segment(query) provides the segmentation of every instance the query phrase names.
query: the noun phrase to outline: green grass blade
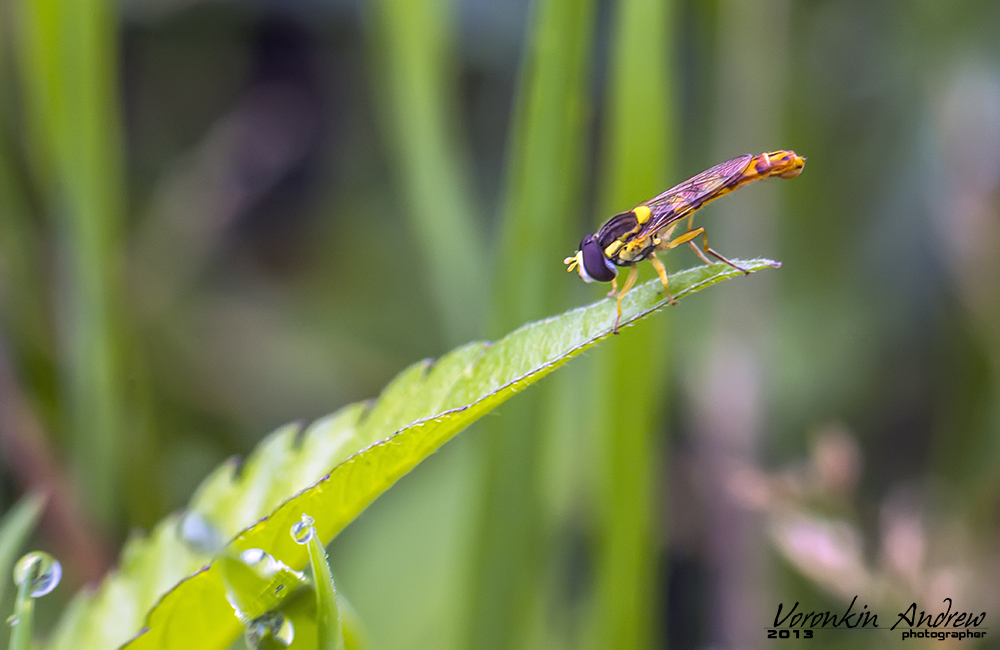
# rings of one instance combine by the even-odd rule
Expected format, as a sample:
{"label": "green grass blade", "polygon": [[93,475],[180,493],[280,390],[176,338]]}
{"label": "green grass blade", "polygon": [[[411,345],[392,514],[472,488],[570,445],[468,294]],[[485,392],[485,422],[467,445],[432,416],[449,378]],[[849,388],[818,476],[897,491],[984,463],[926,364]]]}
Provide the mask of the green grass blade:
{"label": "green grass blade", "polygon": [[36,599],[49,593],[58,586],[62,575],[61,563],[49,554],[41,551],[32,551],[21,557],[15,564],[12,574],[13,580],[18,587],[13,616],[7,621],[12,627],[9,646],[10,650],[31,650],[34,646],[32,639],[34,603]]}
{"label": "green grass blade", "polygon": [[124,432],[123,361],[118,348],[122,341],[121,320],[124,296],[121,265],[124,212],[123,166],[116,91],[118,76],[116,6],[106,0],[79,2],[72,0],[22,0],[15,4],[20,22],[21,70],[34,162],[59,241],[63,297],[62,339],[70,359],[63,370],[74,469],[90,504],[106,521],[114,518],[119,508],[121,453]]}
{"label": "green grass blade", "polygon": [[317,626],[318,646],[320,650],[344,650],[345,646],[344,634],[338,604],[338,598],[326,552],[317,535],[312,531],[307,542],[310,564],[312,568],[314,585],[316,593],[317,613]]}
{"label": "green grass blade", "polygon": [[[506,183],[490,327],[491,333],[499,334],[550,311],[553,305],[565,305],[568,291],[577,281],[562,272],[561,259],[571,252],[580,235],[572,226],[583,202],[587,135],[591,111],[589,88],[596,3],[592,0],[541,0],[533,4],[507,155]],[[491,423],[484,447],[483,479],[468,565],[469,593],[466,602],[464,645],[482,650],[509,647],[526,634],[530,610],[546,553],[549,520],[540,509],[545,500],[539,493],[542,451],[552,438],[554,432],[538,423],[550,419],[540,414],[556,407],[551,388],[507,408],[502,419]]]}
{"label": "green grass blade", "polygon": [[43,510],[46,500],[44,496],[37,494],[29,494],[17,502],[0,520],[0,602],[2,602],[9,584],[9,579],[16,558],[25,541],[34,529]]}
{"label": "green grass blade", "polygon": [[[50,297],[43,280],[46,276],[41,234],[32,222],[29,204],[24,193],[23,170],[15,163],[14,150],[9,134],[15,132],[6,104],[0,101],[0,262],[3,272],[0,282],[0,293],[4,296],[0,319],[6,345],[19,361],[42,363],[48,362],[46,313],[49,308]],[[0,26],[0,94],[12,86],[3,61],[3,28]]]}
{"label": "green grass blade", "polygon": [[[593,648],[641,649],[652,647],[656,593],[656,555],[659,525],[655,517],[659,485],[656,468],[663,459],[655,439],[666,418],[665,394],[668,365],[668,321],[659,319],[642,322],[630,336],[616,339],[595,353],[592,427],[597,444],[596,470],[598,496],[593,610],[585,629],[585,638],[593,639]],[[666,169],[673,154],[672,111],[667,99],[673,35],[670,31],[672,2],[661,0],[620,0],[617,7],[607,103],[609,119],[603,160],[608,161],[602,177],[608,179],[602,196],[603,215],[616,214],[668,188]]]}
{"label": "green grass blade", "polygon": [[14,607],[14,621],[10,637],[9,650],[31,650],[32,646],[33,620],[34,601],[29,595],[30,581],[26,581],[19,585]]}
{"label": "green grass blade", "polygon": [[372,0],[373,54],[385,83],[376,86],[386,90],[378,101],[408,205],[408,215],[430,273],[429,279],[448,338],[455,343],[480,335],[487,281],[486,246],[465,170],[471,166],[458,139],[456,99],[449,90],[458,86],[453,54],[453,36],[448,0]]}
{"label": "green grass blade", "polygon": [[[308,563],[308,551],[292,539],[289,531],[305,512],[315,514],[319,538],[327,544],[369,504],[409,470],[476,419],[610,334],[615,318],[615,302],[608,299],[521,327],[495,344],[475,343],[458,348],[435,363],[416,363],[390,383],[376,402],[352,405],[303,429],[294,426],[282,428],[263,441],[240,469],[228,462],[207,477],[190,504],[188,516],[196,515],[225,539],[235,535],[227,554],[258,547],[297,571]],[[80,595],[71,616],[55,632],[49,647],[106,648],[123,642],[141,627],[143,614],[156,603],[145,622],[149,630],[130,643],[129,648],[226,648],[243,631],[226,598],[218,566],[192,543],[192,536],[182,537],[182,520],[173,516],[160,523],[147,539],[134,539],[126,548],[120,570],[108,577],[93,596]],[[676,273],[671,284],[679,298],[740,273],[725,265],[714,265]],[[659,284],[655,281],[639,286],[625,299],[623,324],[629,324],[666,305]],[[739,262],[754,271],[777,265],[767,259]],[[274,596],[273,608],[280,605],[288,589]]]}
{"label": "green grass blade", "polygon": [[497,263],[496,292],[491,325],[494,333],[501,333],[542,315],[565,294],[565,277],[551,272],[571,250],[575,238],[570,226],[578,209],[583,181],[581,164],[589,113],[587,93],[594,11],[594,0],[543,0],[535,6],[528,52],[522,66],[519,94],[512,126],[500,247]]}

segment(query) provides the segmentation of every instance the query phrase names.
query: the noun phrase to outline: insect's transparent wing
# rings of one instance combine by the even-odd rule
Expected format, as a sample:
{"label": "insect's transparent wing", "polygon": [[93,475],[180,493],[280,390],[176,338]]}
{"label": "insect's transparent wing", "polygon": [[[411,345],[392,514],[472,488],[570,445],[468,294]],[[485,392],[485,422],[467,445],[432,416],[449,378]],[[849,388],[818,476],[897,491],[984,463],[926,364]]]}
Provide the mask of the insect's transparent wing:
{"label": "insect's transparent wing", "polygon": [[753,158],[752,154],[746,154],[717,165],[683,182],[652,199],[645,204],[651,209],[651,218],[636,235],[635,239],[642,239],[662,229],[671,223],[686,216],[711,199],[720,191],[739,178]]}

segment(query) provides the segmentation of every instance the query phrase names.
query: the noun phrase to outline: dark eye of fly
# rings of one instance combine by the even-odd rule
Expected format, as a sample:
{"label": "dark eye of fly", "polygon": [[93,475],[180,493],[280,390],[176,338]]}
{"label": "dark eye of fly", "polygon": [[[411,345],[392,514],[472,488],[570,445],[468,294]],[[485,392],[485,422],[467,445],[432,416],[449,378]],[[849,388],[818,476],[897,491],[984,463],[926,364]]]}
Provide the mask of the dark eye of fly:
{"label": "dark eye of fly", "polygon": [[581,243],[580,248],[582,255],[584,268],[586,272],[593,280],[603,282],[609,282],[617,276],[614,269],[609,266],[601,248],[592,235],[588,235]]}

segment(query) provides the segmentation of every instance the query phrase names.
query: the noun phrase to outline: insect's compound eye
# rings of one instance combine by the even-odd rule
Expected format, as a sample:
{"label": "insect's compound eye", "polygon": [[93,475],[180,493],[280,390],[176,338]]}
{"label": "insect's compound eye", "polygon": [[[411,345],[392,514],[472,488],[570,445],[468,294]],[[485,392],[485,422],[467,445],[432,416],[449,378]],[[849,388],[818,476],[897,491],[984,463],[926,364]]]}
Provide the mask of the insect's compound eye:
{"label": "insect's compound eye", "polygon": [[614,266],[605,256],[601,248],[592,235],[587,235],[581,243],[580,248],[582,255],[582,263],[581,270],[585,271],[587,276],[583,279],[590,281],[609,282],[617,276],[617,270]]}

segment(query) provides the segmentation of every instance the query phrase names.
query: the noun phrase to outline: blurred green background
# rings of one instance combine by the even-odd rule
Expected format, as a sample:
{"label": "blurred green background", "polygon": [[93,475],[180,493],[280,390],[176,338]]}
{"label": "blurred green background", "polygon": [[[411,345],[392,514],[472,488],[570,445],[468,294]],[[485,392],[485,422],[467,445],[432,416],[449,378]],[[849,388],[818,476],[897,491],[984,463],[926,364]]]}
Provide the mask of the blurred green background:
{"label": "blurred green background", "polygon": [[[912,602],[937,613],[948,596],[960,610],[1000,614],[1000,8],[995,0],[869,2],[860,0],[295,0],[237,3],[190,0],[5,0],[0,7],[0,492],[4,510],[31,487],[51,494],[36,542],[65,564],[64,596],[109,569],[124,536],[181,507],[208,470],[287,421],[314,418],[369,397],[412,362],[602,297],[602,290],[565,273],[560,260],[606,218],[734,155],[789,148],[809,158],[799,179],[755,184],[698,215],[717,249],[731,257],[779,259],[783,269],[716,287],[626,331],[473,427],[393,488],[330,546],[338,586],[359,611],[376,648],[763,648],[778,603],[841,613],[855,594],[888,625]],[[883,647],[890,632],[825,631],[809,647]],[[671,271],[699,263],[693,252],[680,249],[666,257]]]}

